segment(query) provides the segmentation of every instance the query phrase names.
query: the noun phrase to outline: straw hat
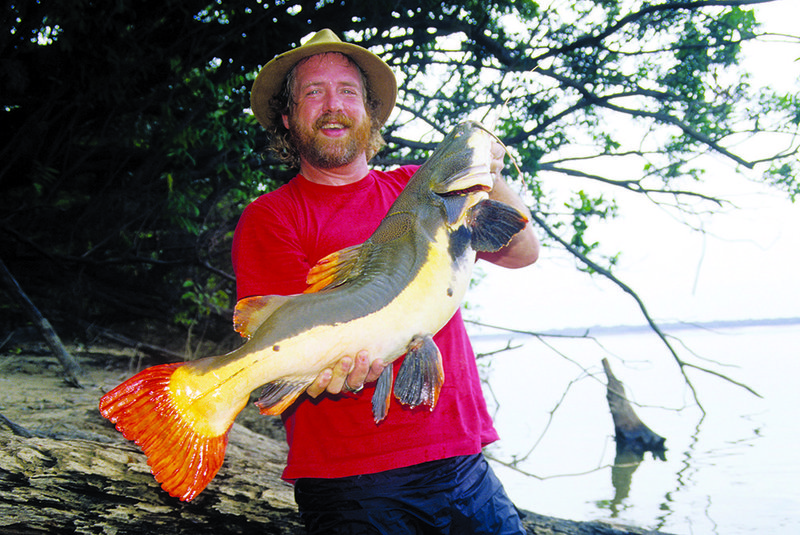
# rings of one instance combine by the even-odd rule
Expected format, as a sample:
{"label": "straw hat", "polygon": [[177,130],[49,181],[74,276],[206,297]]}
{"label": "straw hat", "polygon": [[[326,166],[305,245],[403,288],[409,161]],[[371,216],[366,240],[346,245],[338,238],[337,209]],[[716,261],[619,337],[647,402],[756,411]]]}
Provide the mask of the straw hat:
{"label": "straw hat", "polygon": [[330,52],[340,52],[351,58],[365,73],[371,88],[381,102],[378,112],[378,117],[382,124],[387,120],[395,104],[397,93],[397,83],[391,68],[377,56],[360,46],[343,42],[330,29],[323,29],[301,46],[276,56],[261,69],[253,85],[251,92],[251,108],[258,122],[265,127],[269,127],[276,119],[276,114],[270,105],[270,100],[277,95],[288,72],[301,60],[313,55]]}

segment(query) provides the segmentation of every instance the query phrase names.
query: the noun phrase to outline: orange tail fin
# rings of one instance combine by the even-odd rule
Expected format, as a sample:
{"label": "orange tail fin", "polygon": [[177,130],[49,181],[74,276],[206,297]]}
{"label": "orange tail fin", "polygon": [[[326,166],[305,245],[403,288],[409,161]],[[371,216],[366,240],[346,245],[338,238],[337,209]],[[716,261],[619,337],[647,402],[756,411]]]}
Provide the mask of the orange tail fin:
{"label": "orange tail fin", "polygon": [[171,377],[175,370],[184,364],[177,363],[156,366],[146,369],[109,392],[101,398],[99,407],[102,415],[111,421],[126,439],[135,441],[145,453],[154,476],[165,491],[183,501],[189,501],[196,497],[213,479],[223,463],[228,437],[227,431],[218,436],[209,436],[196,432],[173,401],[169,386]]}

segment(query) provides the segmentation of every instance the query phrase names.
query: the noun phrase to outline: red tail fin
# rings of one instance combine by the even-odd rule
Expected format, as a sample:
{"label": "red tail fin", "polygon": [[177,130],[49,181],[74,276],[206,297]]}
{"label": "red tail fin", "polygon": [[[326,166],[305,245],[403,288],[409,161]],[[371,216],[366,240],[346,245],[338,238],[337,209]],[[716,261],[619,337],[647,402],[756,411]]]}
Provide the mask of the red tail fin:
{"label": "red tail fin", "polygon": [[170,495],[184,501],[189,501],[196,497],[213,479],[223,463],[228,435],[227,431],[218,436],[208,436],[196,432],[173,401],[169,385],[174,370],[184,364],[177,363],[156,366],[146,369],[109,392],[101,398],[99,407],[102,415],[114,423],[123,436],[140,446],[148,458],[148,463],[155,478]]}

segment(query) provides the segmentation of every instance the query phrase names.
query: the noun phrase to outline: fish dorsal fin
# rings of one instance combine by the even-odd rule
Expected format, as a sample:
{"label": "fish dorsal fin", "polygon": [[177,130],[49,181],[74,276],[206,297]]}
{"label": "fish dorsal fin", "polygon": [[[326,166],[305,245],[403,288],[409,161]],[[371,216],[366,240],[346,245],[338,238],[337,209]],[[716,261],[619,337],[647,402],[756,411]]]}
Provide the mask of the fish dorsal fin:
{"label": "fish dorsal fin", "polygon": [[274,295],[256,296],[244,298],[238,301],[235,308],[233,318],[234,326],[234,330],[242,336],[249,339],[258,328],[274,311],[288,300],[290,296]]}
{"label": "fish dorsal fin", "polygon": [[345,248],[330,254],[322,258],[308,272],[306,281],[309,286],[303,293],[312,293],[338,286],[358,276],[361,272],[363,264],[361,257],[362,250],[368,242]]}

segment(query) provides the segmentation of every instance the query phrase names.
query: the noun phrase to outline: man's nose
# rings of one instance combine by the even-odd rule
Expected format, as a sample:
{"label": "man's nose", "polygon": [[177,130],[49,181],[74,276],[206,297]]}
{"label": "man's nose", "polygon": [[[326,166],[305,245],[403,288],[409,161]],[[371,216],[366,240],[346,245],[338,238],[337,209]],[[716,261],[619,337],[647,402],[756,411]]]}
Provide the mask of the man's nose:
{"label": "man's nose", "polygon": [[343,111],[343,99],[336,91],[331,91],[326,94],[324,103],[325,111],[334,112]]}

